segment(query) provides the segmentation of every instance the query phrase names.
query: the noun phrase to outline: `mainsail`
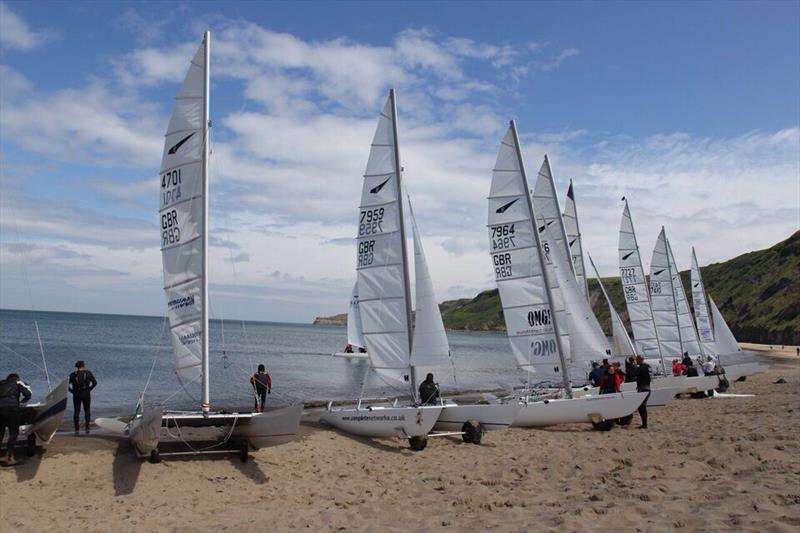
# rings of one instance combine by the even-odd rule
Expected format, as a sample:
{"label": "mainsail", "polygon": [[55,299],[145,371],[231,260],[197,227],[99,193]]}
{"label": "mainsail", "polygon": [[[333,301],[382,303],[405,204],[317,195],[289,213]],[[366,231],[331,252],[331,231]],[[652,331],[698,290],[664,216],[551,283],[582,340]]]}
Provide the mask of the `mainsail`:
{"label": "mainsail", "polygon": [[602,282],[601,278],[593,261],[590,255],[587,254],[600,288],[609,308],[612,327],[612,350],[614,355],[625,357],[636,355],[635,349],[622,319],[616,310]]}
{"label": "mainsail", "polygon": [[687,352],[691,355],[705,354],[703,347],[700,343],[697,331],[689,308],[688,301],[681,277],[676,265],[670,244],[667,238],[666,243],[670,265],[672,269],[672,279],[676,301],[676,306],[681,334],[682,351]]}
{"label": "mainsail", "polygon": [[563,213],[563,222],[565,229],[568,245],[578,287],[584,297],[588,299],[588,284],[583,256],[583,249],[572,180],[570,180]]}
{"label": "mainsail", "polygon": [[667,242],[663,226],[655,246],[651,262],[650,278],[652,309],[662,355],[665,358],[680,358],[683,351],[677,311],[677,300],[675,294],[675,287],[673,283],[673,271],[667,251]]}
{"label": "mainsail", "polygon": [[645,357],[658,357],[662,358],[659,343],[658,334],[654,320],[654,309],[651,301],[650,292],[644,272],[638,244],[627,200],[626,200],[621,220],[618,245],[620,274],[626,304],[634,336],[635,345]]}
{"label": "mainsail", "polygon": [[519,368],[529,371],[561,376],[566,389],[570,390],[569,378],[562,349],[540,243],[533,216],[534,210],[524,169],[515,125],[512,121],[501,143],[493,172],[488,205],[488,227],[491,257],[510,343]]}
{"label": "mainsail", "polygon": [[357,281],[362,327],[371,366],[377,373],[405,382],[410,379],[409,357],[411,346],[411,310],[401,190],[401,172],[397,142],[397,120],[394,90],[391,90],[378,121],[365,171],[359,213],[357,243]]}
{"label": "mainsail", "polygon": [[711,316],[714,324],[715,342],[715,353],[719,355],[723,355],[735,353],[741,351],[737,342],[734,336],[712,298],[709,294],[709,303],[711,310]]}
{"label": "mainsail", "polygon": [[208,337],[207,238],[208,183],[207,178],[208,88],[210,34],[207,32],[189,67],[176,99],[166,134],[160,173],[160,215],[163,274],[176,373],[184,380],[191,382],[203,378],[202,409],[208,411]]}
{"label": "mainsail", "polygon": [[694,312],[697,329],[700,339],[704,346],[705,351],[715,353],[714,340],[714,332],[712,328],[708,306],[706,300],[706,294],[701,273],[694,248],[692,248],[691,283],[691,289]]}
{"label": "mainsail", "polygon": [[347,330],[348,344],[355,347],[362,348],[366,346],[364,338],[359,307],[358,286],[358,282],[356,282],[353,288],[347,314]]}
{"label": "mainsail", "polygon": [[411,357],[411,363],[413,367],[430,367],[451,364],[450,350],[448,341],[433,286],[432,280],[422,246],[421,240],[411,204],[409,198],[409,212],[412,225],[414,248],[416,309],[414,321],[413,339]]}

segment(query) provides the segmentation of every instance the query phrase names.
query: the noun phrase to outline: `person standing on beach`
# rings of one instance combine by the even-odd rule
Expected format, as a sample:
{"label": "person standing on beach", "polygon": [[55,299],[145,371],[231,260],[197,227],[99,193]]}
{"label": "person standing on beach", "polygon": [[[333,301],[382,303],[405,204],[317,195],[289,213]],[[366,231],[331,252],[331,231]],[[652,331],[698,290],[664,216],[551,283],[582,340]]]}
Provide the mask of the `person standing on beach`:
{"label": "person standing on beach", "polygon": [[92,372],[86,369],[84,360],[78,360],[75,365],[76,371],[72,372],[69,377],[70,392],[73,394],[74,422],[74,429],[75,435],[79,435],[80,415],[81,405],[83,406],[85,422],[85,432],[87,435],[90,431],[90,419],[91,391],[96,387],[97,382]]}
{"label": "person standing on beach", "polygon": [[625,365],[625,382],[636,382],[636,370],[635,357],[631,356],[626,359]]}
{"label": "person standing on beach", "polygon": [[9,438],[7,446],[6,465],[11,466],[16,464],[14,457],[14,448],[19,434],[20,416],[20,403],[24,403],[31,399],[31,390],[29,386],[20,380],[18,374],[10,373],[5,380],[0,381],[0,442],[1,444],[7,427],[9,432]]}
{"label": "person standing on beach", "polygon": [[650,366],[645,362],[643,356],[637,356],[636,360],[637,364],[636,374],[637,392],[646,392],[648,393],[645,399],[639,407],[638,410],[641,420],[640,429],[647,429],[647,402],[650,396],[651,372]]}
{"label": "person standing on beach", "polygon": [[266,395],[271,393],[272,382],[271,377],[265,368],[265,365],[259,364],[256,372],[251,376],[250,381],[256,395],[255,404],[255,412],[263,412],[264,405],[266,400]]}

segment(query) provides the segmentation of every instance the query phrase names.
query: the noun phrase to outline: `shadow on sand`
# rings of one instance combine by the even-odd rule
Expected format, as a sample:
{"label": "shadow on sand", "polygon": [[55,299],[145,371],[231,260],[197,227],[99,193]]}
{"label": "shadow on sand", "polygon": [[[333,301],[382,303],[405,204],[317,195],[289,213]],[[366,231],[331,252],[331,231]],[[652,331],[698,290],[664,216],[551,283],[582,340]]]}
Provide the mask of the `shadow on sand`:
{"label": "shadow on sand", "polygon": [[29,481],[35,478],[41,463],[44,450],[38,449],[36,454],[32,457],[28,457],[24,448],[17,447],[15,451],[15,457],[18,463],[15,467],[15,472],[18,482],[22,482]]}
{"label": "shadow on sand", "polygon": [[335,427],[320,422],[308,421],[303,421],[302,425],[320,430],[328,431],[332,431],[339,435],[381,451],[393,453],[402,453],[411,452],[410,448],[399,446],[390,446],[380,441],[380,439],[354,435],[343,431]]}
{"label": "shadow on sand", "polygon": [[113,468],[113,476],[115,495],[120,496],[131,494],[135,488],[142,466],[143,461],[137,457],[132,445],[127,441],[121,441],[117,449],[114,453]]}

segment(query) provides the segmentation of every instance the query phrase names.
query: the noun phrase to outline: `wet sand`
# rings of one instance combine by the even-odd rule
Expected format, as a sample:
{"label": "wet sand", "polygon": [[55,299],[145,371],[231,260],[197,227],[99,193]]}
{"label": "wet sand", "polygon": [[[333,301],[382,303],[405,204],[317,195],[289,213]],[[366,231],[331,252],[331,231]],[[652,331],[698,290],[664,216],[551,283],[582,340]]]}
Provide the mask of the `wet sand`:
{"label": "wet sand", "polygon": [[[242,465],[235,455],[200,458],[168,458],[156,465],[136,460],[127,444],[109,438],[59,435],[43,457],[34,457],[18,468],[0,468],[0,521],[3,531],[226,531],[257,530],[356,531],[480,530],[517,531],[547,530],[568,531],[796,531],[800,524],[800,361],[776,360],[770,371],[734,385],[729,393],[755,393],[754,397],[673,400],[665,409],[650,411],[650,430],[637,430],[638,415],[632,426],[602,433],[580,424],[541,430],[513,429],[486,435],[480,447],[454,438],[433,438],[423,452],[412,452],[404,441],[357,439],[304,421],[301,439],[286,445],[251,453],[250,462]],[[782,376],[788,383],[774,384]]]}

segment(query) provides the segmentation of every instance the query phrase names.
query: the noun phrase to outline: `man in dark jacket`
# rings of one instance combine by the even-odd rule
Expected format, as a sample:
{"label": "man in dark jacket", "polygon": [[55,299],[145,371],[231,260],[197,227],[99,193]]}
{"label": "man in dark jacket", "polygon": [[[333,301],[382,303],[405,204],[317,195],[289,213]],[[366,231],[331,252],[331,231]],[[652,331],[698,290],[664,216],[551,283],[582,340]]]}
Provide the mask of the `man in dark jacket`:
{"label": "man in dark jacket", "polygon": [[85,362],[80,360],[75,363],[76,370],[70,374],[69,379],[70,391],[73,395],[74,418],[74,429],[76,436],[79,432],[80,410],[83,405],[85,421],[85,433],[88,434],[90,430],[90,417],[91,391],[96,387],[97,382],[91,371],[85,368]]}
{"label": "man in dark jacket", "polygon": [[24,403],[31,399],[31,392],[30,387],[20,380],[18,374],[10,373],[5,380],[0,381],[0,444],[5,436],[5,429],[8,428],[9,434],[9,438],[7,446],[6,464],[12,466],[16,463],[14,456],[14,448],[19,434],[20,416],[20,403]]}
{"label": "man in dark jacket", "polygon": [[428,373],[425,380],[420,384],[419,389],[420,400],[422,404],[436,404],[439,397],[439,390],[438,385],[434,381],[434,376],[432,373]]}
{"label": "man in dark jacket", "polygon": [[634,356],[630,356],[626,361],[625,366],[625,382],[636,382],[636,365]]}
{"label": "man in dark jacket", "polygon": [[271,394],[271,390],[272,382],[271,377],[267,372],[264,364],[259,364],[256,372],[251,376],[250,381],[256,395],[255,402],[255,412],[263,412],[267,394]]}
{"label": "man in dark jacket", "polygon": [[647,402],[650,396],[651,372],[650,366],[645,362],[643,356],[637,356],[636,361],[637,365],[636,374],[637,392],[646,392],[648,393],[638,410],[641,420],[640,429],[647,429]]}

